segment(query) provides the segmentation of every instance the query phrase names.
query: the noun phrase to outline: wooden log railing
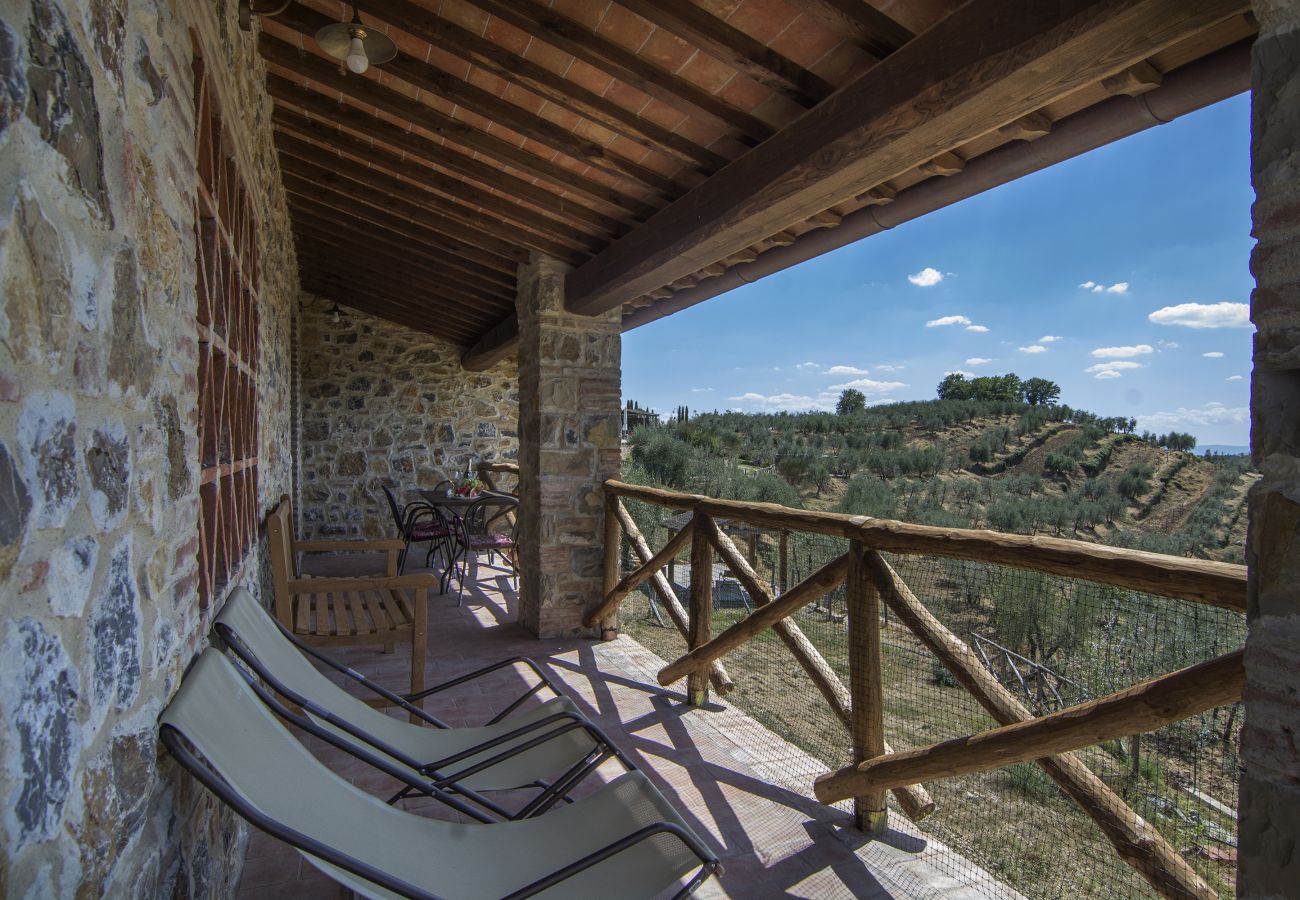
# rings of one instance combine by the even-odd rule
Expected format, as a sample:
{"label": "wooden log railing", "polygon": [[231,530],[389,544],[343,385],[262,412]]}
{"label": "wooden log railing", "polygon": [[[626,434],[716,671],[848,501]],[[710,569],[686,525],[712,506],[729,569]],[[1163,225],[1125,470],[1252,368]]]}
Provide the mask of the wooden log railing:
{"label": "wooden log railing", "polygon": [[[687,677],[693,696],[706,672],[716,673],[723,657],[770,627],[779,636],[848,731],[854,764],[818,778],[813,790],[824,803],[853,798],[861,825],[869,831],[886,827],[885,792],[891,790],[906,814],[917,821],[935,808],[919,781],[957,776],[1032,760],[1094,821],[1118,853],[1164,897],[1209,899],[1216,894],[1167,840],[1102,781],[1074,752],[1104,741],[1154,729],[1240,699],[1244,679],[1241,653],[1232,653],[1044,717],[1035,717],[983,664],[975,652],[944,626],[917,598],[878,551],[939,556],[1026,569],[1245,612],[1245,567],[1210,561],[1178,558],[1063,539],[935,527],[712,498],[611,481],[604,484],[614,512],[648,572],[638,570],[620,581],[606,569],[606,596],[587,624],[611,620],[628,592],[651,578],[659,593],[673,595],[658,569],[692,543],[691,608],[686,623],[674,619],[688,640],[688,651],[656,675],[663,686]],[[1001,726],[983,733],[897,753],[884,742],[880,609],[888,608]],[[716,522],[718,518],[774,530],[785,536],[796,530],[848,539],[850,550],[775,597]],[[842,583],[846,584],[851,685],[844,684],[790,617]],[[753,599],[756,610],[717,635],[710,637],[712,557],[715,551]],[[652,554],[622,504],[623,497],[694,514],[690,525],[657,554]],[[607,529],[606,559],[618,553],[617,532]]]}

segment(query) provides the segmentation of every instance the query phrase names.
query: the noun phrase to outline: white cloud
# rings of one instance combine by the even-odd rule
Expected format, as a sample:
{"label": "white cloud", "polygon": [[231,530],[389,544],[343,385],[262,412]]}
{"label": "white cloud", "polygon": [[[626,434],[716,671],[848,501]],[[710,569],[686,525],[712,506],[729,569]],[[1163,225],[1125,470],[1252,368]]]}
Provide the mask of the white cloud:
{"label": "white cloud", "polygon": [[1224,357],[1224,353],[1219,351],[1210,351],[1202,354],[1203,357],[1211,359],[1219,359]]}
{"label": "white cloud", "polygon": [[994,361],[988,358],[976,357],[965,359],[965,364],[969,366],[978,366],[987,364]]}
{"label": "white cloud", "polygon": [[[826,369],[826,374],[835,375],[864,376],[869,374],[869,370],[847,365],[836,365]],[[879,367],[886,370],[892,370],[892,367]]]}
{"label": "white cloud", "polygon": [[796,365],[795,368],[805,371],[818,369],[822,368],[820,364],[812,361],[808,361]]}
{"label": "white cloud", "polygon": [[715,389],[711,387],[694,387],[689,389],[693,393],[702,393],[711,392]]}
{"label": "white cloud", "polygon": [[1046,335],[1039,338],[1037,343],[1042,344],[1056,342],[1062,340],[1061,336],[1050,335]]}
{"label": "white cloud", "polygon": [[1047,348],[1039,344],[1031,344],[1033,345],[1023,346],[1018,348],[1019,352],[1030,354],[1039,354],[1047,352]]}
{"label": "white cloud", "polygon": [[876,370],[883,372],[893,372],[902,370],[906,367],[903,365],[877,365]]}
{"label": "white cloud", "polygon": [[971,320],[963,315],[950,315],[925,322],[927,328],[948,326],[953,325],[971,325]]}
{"label": "white cloud", "polygon": [[758,407],[770,410],[778,410],[782,409],[795,411],[812,410],[834,410],[837,395],[822,391],[817,397],[787,393],[767,395],[755,392],[747,392],[741,395],[729,397],[728,399],[748,406]]}
{"label": "white cloud", "polygon": [[1129,358],[1153,353],[1154,349],[1151,345],[1145,344],[1118,346],[1097,348],[1091,351],[1091,355],[1096,358]]}
{"label": "white cloud", "polygon": [[1230,376],[1225,380],[1229,381],[1241,381],[1245,380],[1245,376],[1239,375],[1234,375]]}
{"label": "white cloud", "polygon": [[944,275],[936,269],[932,267],[926,267],[917,273],[907,276],[909,282],[920,287],[928,287],[933,286],[943,281]]}
{"label": "white cloud", "polygon": [[886,382],[863,378],[859,378],[841,384],[831,385],[830,390],[839,391],[850,388],[856,389],[868,394],[874,393],[879,394],[891,392],[909,385],[899,382]]}
{"label": "white cloud", "polygon": [[1084,370],[1098,379],[1112,379],[1121,377],[1124,371],[1139,369],[1143,367],[1141,363],[1120,360],[1098,363]]}
{"label": "white cloud", "polygon": [[965,330],[970,332],[979,333],[987,333],[989,330],[987,326],[977,324],[967,325]]}
{"label": "white cloud", "polygon": [[964,377],[971,378],[977,377],[976,373],[959,370],[951,370],[944,373],[945,376],[952,375],[960,375]]}
{"label": "white cloud", "polygon": [[1109,286],[1090,280],[1078,284],[1079,288],[1087,290],[1093,293],[1102,293],[1123,294],[1127,293],[1130,286],[1128,282],[1120,282],[1114,283]]}
{"label": "white cloud", "polygon": [[1249,306],[1244,303],[1223,301],[1217,303],[1205,304],[1192,302],[1163,307],[1149,314],[1148,319],[1155,324],[1166,325],[1178,325],[1199,329],[1226,328],[1250,328],[1251,324],[1249,320]]}
{"label": "white cloud", "polygon": [[1181,407],[1174,411],[1164,411],[1137,417],[1142,427],[1150,429],[1171,428],[1185,428],[1195,426],[1244,425],[1249,422],[1249,408],[1245,406],[1229,407],[1217,402],[1211,402],[1201,407],[1193,408]]}

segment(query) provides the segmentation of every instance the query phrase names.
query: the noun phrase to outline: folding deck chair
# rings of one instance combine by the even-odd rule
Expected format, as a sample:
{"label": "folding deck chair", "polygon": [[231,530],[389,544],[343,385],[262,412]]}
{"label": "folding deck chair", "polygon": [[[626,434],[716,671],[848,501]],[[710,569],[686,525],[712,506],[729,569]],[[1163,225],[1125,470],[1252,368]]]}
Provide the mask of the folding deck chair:
{"label": "folding deck chair", "polygon": [[[640,771],[626,773],[586,798],[556,809],[541,818],[489,824],[461,824],[422,817],[384,804],[330,771],[280,724],[233,661],[212,648],[203,652],[160,717],[160,739],[177,761],[220,799],[256,827],[297,848],[309,862],[340,883],[366,897],[520,898],[540,895],[565,898],[652,897],[678,886],[676,897],[687,897],[720,867],[717,860]],[[402,779],[408,774],[397,766],[388,766],[389,774]]]}
{"label": "folding deck chair", "polygon": [[[630,771],[636,766],[561,693],[534,661],[516,656],[407,697],[398,696],[299,641],[279,623],[243,588],[236,588],[217,617],[214,628],[235,654],[282,696],[323,727],[377,751],[414,771],[424,784],[446,791],[461,793],[501,818],[525,818],[543,813],[612,756]],[[488,723],[478,727],[452,728],[411,702],[516,664],[528,667],[538,680]],[[308,655],[432,727],[422,727],[382,713],[329,680],[308,661]],[[479,792],[539,787],[540,793],[513,814]],[[526,712],[516,713],[521,704],[545,688],[556,697]],[[293,711],[279,705],[282,716],[300,725]],[[412,791],[408,784],[390,802]]]}

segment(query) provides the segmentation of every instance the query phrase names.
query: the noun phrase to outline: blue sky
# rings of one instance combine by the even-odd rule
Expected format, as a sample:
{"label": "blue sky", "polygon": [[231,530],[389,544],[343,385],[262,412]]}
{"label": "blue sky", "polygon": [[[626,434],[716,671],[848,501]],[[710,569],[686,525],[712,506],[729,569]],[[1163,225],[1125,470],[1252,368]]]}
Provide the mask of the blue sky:
{"label": "blue sky", "polygon": [[845,385],[857,386],[874,402],[930,398],[947,371],[1048,377],[1062,386],[1062,401],[1104,415],[1136,416],[1142,429],[1191,431],[1202,444],[1247,444],[1251,329],[1244,315],[1253,283],[1248,267],[1250,250],[1249,97],[1244,94],[956,204],[624,334],[623,396],[653,408],[761,410],[831,408]]}

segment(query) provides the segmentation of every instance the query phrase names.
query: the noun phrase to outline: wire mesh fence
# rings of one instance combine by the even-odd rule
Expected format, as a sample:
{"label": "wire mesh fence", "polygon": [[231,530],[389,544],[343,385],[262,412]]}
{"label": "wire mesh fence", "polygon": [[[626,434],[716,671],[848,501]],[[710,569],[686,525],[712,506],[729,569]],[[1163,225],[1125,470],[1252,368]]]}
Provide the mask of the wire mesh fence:
{"label": "wire mesh fence", "polygon": [[[1244,617],[1226,610],[1016,568],[943,558],[886,554],[887,559],[916,596],[944,625],[968,644],[1004,688],[1039,716],[1240,648],[1245,638]],[[919,825],[921,832],[946,847],[945,860],[955,879],[973,862],[1007,886],[1007,894],[1039,898],[1156,896],[1150,885],[1120,858],[1096,825],[1035,763],[927,783],[938,810]],[[1240,720],[1238,704],[1222,707],[1146,734],[1087,748],[1076,754],[1138,815],[1154,825],[1220,896],[1232,896],[1235,876],[1235,808]],[[725,699],[833,770],[852,762],[846,728],[776,634],[769,629],[725,656],[724,663],[737,688]],[[886,738],[894,751],[914,748],[996,727],[997,723],[905,626],[884,607],[882,614],[882,670]],[[735,541],[777,595],[849,549],[844,539],[790,532],[782,555],[780,535],[768,532]],[[850,682],[846,599],[842,585],[791,617],[847,686]],[[623,630],[670,662],[686,652],[686,644],[648,585],[628,598],[620,614]],[[749,614],[748,596],[722,566],[714,564],[714,634]],[[667,541],[667,510],[626,500],[653,552]],[[671,572],[673,588],[686,608],[691,577],[685,551]],[[626,553],[623,572],[637,568],[639,560]]]}

